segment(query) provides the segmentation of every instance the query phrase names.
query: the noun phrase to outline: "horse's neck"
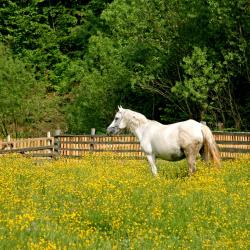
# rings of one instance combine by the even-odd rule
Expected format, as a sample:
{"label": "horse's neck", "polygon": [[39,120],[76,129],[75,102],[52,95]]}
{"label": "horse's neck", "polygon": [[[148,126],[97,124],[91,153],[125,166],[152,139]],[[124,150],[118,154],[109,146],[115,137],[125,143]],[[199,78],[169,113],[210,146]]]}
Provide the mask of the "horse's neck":
{"label": "horse's neck", "polygon": [[140,141],[143,139],[141,138],[145,136],[145,129],[146,131],[146,135],[149,131],[151,126],[153,126],[153,128],[156,124],[157,126],[155,127],[159,127],[158,128],[162,126],[165,126],[166,128],[166,125],[164,125],[156,121],[154,121],[146,119],[144,122],[133,131],[131,131],[138,139]]}
{"label": "horse's neck", "polygon": [[134,118],[130,120],[129,124],[129,128],[130,132],[131,132],[140,140],[141,140],[142,134],[144,130],[145,126],[149,121],[145,116],[140,116],[142,117],[134,117]]}
{"label": "horse's neck", "polygon": [[136,131],[132,132],[137,138],[140,142],[142,139],[144,128],[146,126],[143,125],[141,126],[134,130]]}

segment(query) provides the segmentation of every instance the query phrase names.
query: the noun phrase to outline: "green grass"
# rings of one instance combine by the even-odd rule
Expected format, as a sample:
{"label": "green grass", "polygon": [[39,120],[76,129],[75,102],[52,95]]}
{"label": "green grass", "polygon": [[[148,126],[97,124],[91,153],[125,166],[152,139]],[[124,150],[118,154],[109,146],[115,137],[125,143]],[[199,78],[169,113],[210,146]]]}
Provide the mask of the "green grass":
{"label": "green grass", "polygon": [[92,156],[79,160],[67,160],[47,161],[37,164],[33,160],[15,156],[0,157],[0,249],[249,249],[249,174],[250,160],[226,161],[220,170],[208,167],[203,162],[198,162],[198,171],[194,176],[188,177],[186,162],[171,163],[159,161],[159,177],[155,178],[151,176],[147,162],[122,159],[118,160],[110,156],[102,157]]}

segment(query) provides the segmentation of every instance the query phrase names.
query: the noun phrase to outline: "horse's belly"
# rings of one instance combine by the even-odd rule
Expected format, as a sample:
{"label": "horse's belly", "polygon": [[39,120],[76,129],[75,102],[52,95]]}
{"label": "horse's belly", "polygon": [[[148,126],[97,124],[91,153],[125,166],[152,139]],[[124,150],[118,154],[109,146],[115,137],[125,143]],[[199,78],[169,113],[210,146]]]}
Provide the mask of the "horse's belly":
{"label": "horse's belly", "polygon": [[183,151],[179,149],[174,149],[176,150],[170,149],[172,150],[165,151],[163,152],[159,151],[155,154],[157,158],[159,158],[170,161],[177,161],[181,160],[185,158],[184,152]]}
{"label": "horse's belly", "polygon": [[171,161],[177,161],[181,160],[185,158],[185,155],[183,154],[180,155],[176,154],[170,154],[166,155],[157,155],[156,157],[164,160]]}

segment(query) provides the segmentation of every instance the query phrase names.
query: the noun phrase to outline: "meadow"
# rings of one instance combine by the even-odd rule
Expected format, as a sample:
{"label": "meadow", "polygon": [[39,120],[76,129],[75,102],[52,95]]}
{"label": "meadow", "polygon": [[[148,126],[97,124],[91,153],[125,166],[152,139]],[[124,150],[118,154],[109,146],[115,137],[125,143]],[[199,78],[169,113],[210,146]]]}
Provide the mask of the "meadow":
{"label": "meadow", "polygon": [[159,162],[159,177],[155,178],[151,176],[147,162],[143,160],[129,160],[108,155],[100,157],[91,155],[81,159],[64,159],[45,161],[39,161],[15,155],[0,157],[0,249],[172,249],[250,249],[249,232],[249,174],[250,160],[225,161],[221,169],[212,168],[199,161],[197,166],[198,170],[192,177],[188,176],[186,162],[182,161],[177,163]]}

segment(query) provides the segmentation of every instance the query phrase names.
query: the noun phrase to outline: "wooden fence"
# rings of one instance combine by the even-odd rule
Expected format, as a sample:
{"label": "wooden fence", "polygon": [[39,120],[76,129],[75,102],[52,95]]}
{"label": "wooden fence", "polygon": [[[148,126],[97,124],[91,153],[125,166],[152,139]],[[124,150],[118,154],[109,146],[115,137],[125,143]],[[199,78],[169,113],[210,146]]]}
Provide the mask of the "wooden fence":
{"label": "wooden fence", "polygon": [[[39,138],[23,139],[0,141],[0,154],[15,152],[37,157],[53,157],[57,156],[72,157],[79,157],[83,156],[87,153],[92,152],[96,154],[102,154],[105,152],[114,152],[119,157],[145,158],[145,156],[141,149],[138,141],[134,136],[130,135],[107,136],[105,135],[60,135],[53,137],[51,137],[49,132],[47,137]],[[250,158],[250,132],[241,133],[239,132],[213,132],[215,138],[219,148],[222,159],[235,158]]]}
{"label": "wooden fence", "polygon": [[56,156],[55,148],[54,137],[51,136],[49,132],[48,131],[47,136],[48,137],[35,138],[13,139],[11,139],[9,135],[6,140],[2,141],[0,141],[0,156],[1,154],[14,153],[19,153],[34,157],[46,157],[50,158]]}
{"label": "wooden fence", "polygon": [[250,132],[213,132],[216,141],[219,148],[222,159],[233,158],[250,158]]}
{"label": "wooden fence", "polygon": [[96,154],[101,154],[105,152],[114,152],[117,156],[121,156],[125,157],[126,156],[136,158],[141,158],[145,156],[140,147],[138,140],[134,136],[130,135],[106,136],[98,135],[83,135],[85,136],[79,135],[64,135],[56,137],[56,141],[58,141],[59,149],[59,154],[63,156],[72,157],[78,157],[90,152],[94,152]]}
{"label": "wooden fence", "polygon": [[[126,156],[136,158],[142,158],[146,156],[141,149],[138,140],[134,136],[130,135],[107,136],[95,135],[89,136],[91,135],[61,135],[56,139],[60,145],[58,147],[60,155],[70,157],[75,157],[82,156],[88,152],[95,152],[95,154],[100,154],[104,152],[115,152],[117,156]],[[222,159],[239,158],[250,158],[250,133],[246,133],[218,132],[213,132],[214,136],[219,148]]]}

